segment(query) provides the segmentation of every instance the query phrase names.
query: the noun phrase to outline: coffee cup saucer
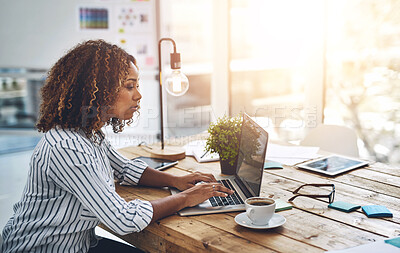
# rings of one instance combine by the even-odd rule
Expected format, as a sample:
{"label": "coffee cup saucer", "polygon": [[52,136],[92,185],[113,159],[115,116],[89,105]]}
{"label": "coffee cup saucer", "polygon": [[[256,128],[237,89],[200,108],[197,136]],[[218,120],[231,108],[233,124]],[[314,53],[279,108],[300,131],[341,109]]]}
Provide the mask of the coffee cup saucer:
{"label": "coffee cup saucer", "polygon": [[282,225],[286,222],[286,218],[276,213],[274,214],[268,224],[262,225],[254,225],[248,217],[245,212],[238,214],[235,218],[235,222],[239,225],[249,228],[256,229],[269,229],[278,227]]}

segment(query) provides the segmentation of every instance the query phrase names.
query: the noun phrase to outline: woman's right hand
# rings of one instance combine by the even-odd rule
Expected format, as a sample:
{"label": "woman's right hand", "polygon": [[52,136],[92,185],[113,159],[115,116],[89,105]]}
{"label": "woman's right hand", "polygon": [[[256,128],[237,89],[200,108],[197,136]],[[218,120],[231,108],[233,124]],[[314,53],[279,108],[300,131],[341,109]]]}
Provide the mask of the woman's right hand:
{"label": "woman's right hand", "polygon": [[226,197],[234,193],[235,192],[223,186],[222,184],[218,183],[201,183],[203,184],[198,184],[178,194],[181,194],[185,196],[185,207],[191,207],[197,205],[214,196]]}

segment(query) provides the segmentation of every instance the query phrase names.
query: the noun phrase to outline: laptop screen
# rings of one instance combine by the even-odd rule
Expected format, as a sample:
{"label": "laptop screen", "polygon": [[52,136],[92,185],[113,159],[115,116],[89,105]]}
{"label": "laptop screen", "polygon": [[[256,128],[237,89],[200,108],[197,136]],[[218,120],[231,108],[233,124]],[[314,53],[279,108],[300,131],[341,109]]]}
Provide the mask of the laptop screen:
{"label": "laptop screen", "polygon": [[246,114],[244,113],[241,133],[239,151],[237,169],[237,175],[242,182],[250,192],[254,196],[259,196],[260,192],[262,176],[267,145],[268,139],[268,133],[255,122]]}

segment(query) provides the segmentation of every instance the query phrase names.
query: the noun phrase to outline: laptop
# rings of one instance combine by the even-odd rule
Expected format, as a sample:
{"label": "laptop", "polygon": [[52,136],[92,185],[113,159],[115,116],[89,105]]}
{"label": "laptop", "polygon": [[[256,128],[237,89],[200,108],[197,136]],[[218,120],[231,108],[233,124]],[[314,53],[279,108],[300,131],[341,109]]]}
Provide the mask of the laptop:
{"label": "laptop", "polygon": [[[185,208],[177,213],[182,216],[198,215],[216,213],[239,211],[244,211],[245,209],[244,201],[248,198],[252,197],[259,196],[260,192],[267,146],[268,140],[268,133],[244,112],[239,145],[239,151],[236,171],[235,175],[224,177],[217,175],[216,179],[226,187],[235,190],[234,194],[227,197],[213,197],[198,205],[197,206]],[[172,188],[170,190],[172,194],[178,194],[179,190]]]}

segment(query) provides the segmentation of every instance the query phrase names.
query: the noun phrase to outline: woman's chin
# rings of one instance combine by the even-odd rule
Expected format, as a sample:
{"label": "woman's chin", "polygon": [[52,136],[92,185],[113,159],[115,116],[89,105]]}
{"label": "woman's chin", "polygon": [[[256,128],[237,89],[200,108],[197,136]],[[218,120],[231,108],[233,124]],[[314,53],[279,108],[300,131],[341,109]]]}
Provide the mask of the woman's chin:
{"label": "woman's chin", "polygon": [[128,113],[124,115],[123,120],[129,120],[133,118],[134,114],[134,112],[130,113]]}
{"label": "woman's chin", "polygon": [[136,111],[137,113],[137,110],[136,110],[130,110],[127,112],[123,115],[122,115],[115,117],[121,120],[128,120],[132,119]]}

